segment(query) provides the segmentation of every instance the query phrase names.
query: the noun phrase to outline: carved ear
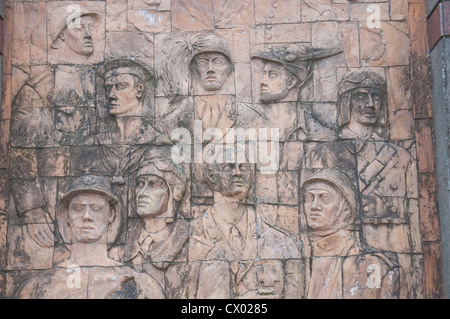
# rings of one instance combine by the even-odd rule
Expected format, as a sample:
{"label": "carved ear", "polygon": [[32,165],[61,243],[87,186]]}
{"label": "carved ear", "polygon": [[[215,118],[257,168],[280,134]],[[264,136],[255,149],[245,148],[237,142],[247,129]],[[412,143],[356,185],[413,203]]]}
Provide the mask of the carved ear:
{"label": "carved ear", "polygon": [[348,202],[344,199],[343,198],[344,203],[342,207],[341,214],[343,218],[342,220],[346,222],[352,223],[352,211]]}
{"label": "carved ear", "polygon": [[110,215],[108,221],[109,224],[112,224],[114,221],[116,217],[116,216],[118,213],[116,210],[117,205],[110,205]]}
{"label": "carved ear", "polygon": [[289,90],[293,88],[297,85],[299,81],[297,77],[293,75],[291,76],[290,77],[287,82],[287,87]]}
{"label": "carved ear", "polygon": [[181,201],[183,197],[184,193],[184,187],[180,185],[176,185],[174,188],[173,192],[173,196],[175,201]]}
{"label": "carved ear", "polygon": [[144,85],[141,83],[139,83],[137,87],[137,97],[140,98],[142,97],[142,93],[144,92]]}
{"label": "carved ear", "polygon": [[207,170],[205,176],[206,174],[206,180],[212,189],[213,188],[214,188],[215,183],[214,178],[214,174],[211,170]]}

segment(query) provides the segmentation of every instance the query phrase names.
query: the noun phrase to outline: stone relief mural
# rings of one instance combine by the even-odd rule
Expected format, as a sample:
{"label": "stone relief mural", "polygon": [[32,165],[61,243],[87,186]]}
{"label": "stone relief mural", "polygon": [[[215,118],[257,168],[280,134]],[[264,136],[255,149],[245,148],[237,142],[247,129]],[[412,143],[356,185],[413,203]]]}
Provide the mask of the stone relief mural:
{"label": "stone relief mural", "polygon": [[[405,60],[395,58],[389,46],[375,48],[369,57],[363,44],[371,39],[364,25],[366,2],[344,0],[319,4],[304,0],[221,1],[217,0],[100,1],[15,1],[13,10],[36,20],[36,11],[47,27],[33,32],[47,47],[16,56],[13,64],[14,96],[11,113],[6,282],[5,296],[13,298],[275,298],[409,298],[422,296],[422,279],[415,127],[403,127],[413,112],[409,93],[396,84],[406,82],[409,75],[400,69],[409,64],[410,42],[404,16],[384,17],[380,27],[389,42],[398,38],[405,44],[394,47]],[[36,45],[25,37],[15,38],[24,48]],[[173,155],[182,149],[184,161]]]}

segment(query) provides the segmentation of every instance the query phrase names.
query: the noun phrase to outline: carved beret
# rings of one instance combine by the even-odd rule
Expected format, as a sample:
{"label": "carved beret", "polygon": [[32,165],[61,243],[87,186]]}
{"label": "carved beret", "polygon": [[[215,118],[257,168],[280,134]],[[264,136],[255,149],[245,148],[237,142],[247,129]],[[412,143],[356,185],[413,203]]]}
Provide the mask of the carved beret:
{"label": "carved beret", "polygon": [[380,90],[386,93],[387,92],[386,81],[382,77],[377,74],[373,72],[365,71],[360,71],[356,72],[353,72],[346,75],[341,82],[339,86],[339,94],[341,95],[349,91],[360,88],[375,88]]}
{"label": "carved beret", "polygon": [[326,168],[313,173],[305,178],[302,185],[303,191],[307,185],[316,182],[324,182],[331,185],[338,190],[342,194],[349,204],[354,215],[356,212],[357,206],[357,202],[356,193],[352,184],[346,175],[339,170],[335,168]]}
{"label": "carved beret", "polygon": [[297,44],[290,44],[271,50],[263,51],[252,55],[252,58],[258,58],[264,60],[282,64],[284,67],[301,80],[303,80],[308,77],[311,72],[311,66],[313,62],[322,59],[336,55],[343,51],[339,49],[323,49],[313,48]]}
{"label": "carved beret", "polygon": [[99,76],[106,79],[106,78],[122,74],[131,74],[136,76],[146,82],[150,81],[153,77],[153,73],[142,64],[134,60],[126,58],[120,58],[118,59],[110,60],[101,66],[98,71]]}
{"label": "carved beret", "polygon": [[111,186],[109,182],[103,177],[91,175],[86,175],[77,178],[71,182],[66,193],[61,200],[61,202],[67,203],[76,195],[85,192],[92,192],[101,194],[106,196],[114,205],[118,202],[117,198],[112,192]]}
{"label": "carved beret", "polygon": [[49,12],[49,32],[52,39],[52,48],[57,48],[54,43],[69,23],[75,19],[80,17],[89,15],[94,17],[98,19],[100,15],[96,12],[89,10],[81,4],[74,4],[67,6],[63,6]]}

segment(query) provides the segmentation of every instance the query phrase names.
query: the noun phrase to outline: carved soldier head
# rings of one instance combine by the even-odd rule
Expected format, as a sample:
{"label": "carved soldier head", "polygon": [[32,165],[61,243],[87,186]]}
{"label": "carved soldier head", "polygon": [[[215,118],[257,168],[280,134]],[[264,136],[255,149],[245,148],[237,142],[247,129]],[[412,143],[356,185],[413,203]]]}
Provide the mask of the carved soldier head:
{"label": "carved soldier head", "polygon": [[58,49],[58,43],[64,42],[63,43],[74,52],[80,55],[89,56],[93,54],[94,50],[94,42],[92,36],[93,30],[99,22],[99,14],[90,10],[79,4],[66,6],[58,8],[49,12],[49,29],[52,41],[51,48]]}
{"label": "carved soldier head", "polygon": [[96,242],[103,243],[109,243],[114,241],[117,234],[120,222],[118,215],[119,210],[117,198],[111,191],[111,187],[108,181],[102,177],[88,175],[77,178],[70,184],[67,192],[58,204],[57,213],[57,218],[61,235],[66,243],[92,243]]}
{"label": "carved soldier head", "polygon": [[338,101],[339,115],[338,123],[341,128],[347,127],[354,135],[363,137],[365,134],[365,129],[375,130],[381,136],[386,135],[387,115],[387,88],[385,80],[376,73],[365,71],[360,71],[347,74],[339,85],[339,99]]}
{"label": "carved soldier head", "polygon": [[224,197],[233,200],[242,201],[246,198],[254,177],[254,165],[247,163],[215,163],[211,164],[206,164],[205,171],[205,176],[208,183],[214,192],[220,194]]}
{"label": "carved soldier head", "polygon": [[302,185],[302,204],[307,225],[310,230],[314,232],[325,232],[325,233],[348,228],[354,223],[356,212],[356,194],[350,181],[343,173],[336,169],[325,169],[312,174],[306,178]]}
{"label": "carved soldier head", "polygon": [[186,176],[181,168],[177,166],[168,159],[159,157],[157,158],[149,159],[142,162],[138,170],[135,186],[136,210],[137,215],[142,219],[160,217],[165,218],[167,222],[173,222],[178,208],[182,201],[186,192],[187,182]]}
{"label": "carved soldier head", "polygon": [[260,52],[252,55],[252,59],[261,59],[264,63],[262,77],[260,84],[260,101],[263,103],[270,103],[283,101],[287,98],[291,100],[297,100],[298,91],[300,90],[312,74],[312,63],[317,60],[332,56],[342,52],[338,50],[332,50],[314,49],[298,45],[291,44],[272,50]]}
{"label": "carved soldier head", "polygon": [[207,91],[217,91],[222,88],[233,69],[233,63],[231,51],[227,43],[216,35],[212,34],[200,34],[193,37],[192,42],[192,48],[193,50],[190,68],[195,80]]}
{"label": "carved soldier head", "polygon": [[150,83],[152,79],[152,75],[150,71],[141,64],[135,61],[128,59],[116,59],[106,63],[98,72],[104,78],[105,84],[105,93],[109,109],[109,114],[116,117],[137,116],[142,116],[144,107],[144,101],[147,94],[150,89]]}

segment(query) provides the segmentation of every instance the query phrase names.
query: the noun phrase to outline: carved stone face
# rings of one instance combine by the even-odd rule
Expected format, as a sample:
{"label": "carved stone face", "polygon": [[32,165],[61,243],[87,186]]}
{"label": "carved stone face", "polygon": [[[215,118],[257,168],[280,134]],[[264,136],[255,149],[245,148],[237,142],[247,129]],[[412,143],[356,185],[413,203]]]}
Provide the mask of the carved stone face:
{"label": "carved stone face", "polygon": [[213,184],[213,189],[218,192],[225,196],[232,197],[244,198],[247,194],[251,181],[252,173],[252,169],[251,164],[246,163],[236,164],[224,164],[226,163],[216,165],[214,172],[210,172],[210,180]]}
{"label": "carved stone face", "polygon": [[142,106],[139,100],[144,90],[143,84],[136,84],[134,76],[130,74],[121,74],[113,76],[106,79],[105,83],[106,95],[108,102],[110,111],[109,114],[117,117],[124,116],[136,116],[141,115],[142,110]]}
{"label": "carved stone face", "polygon": [[95,20],[92,16],[86,15],[79,18],[72,20],[67,26],[63,34],[63,39],[68,47],[75,52],[81,55],[90,56],[94,51],[94,45],[91,33],[95,25]]}
{"label": "carved stone face", "polygon": [[282,64],[274,62],[269,61],[265,63],[263,70],[263,77],[260,84],[261,94],[260,99],[262,103],[267,103],[279,101],[285,98],[289,93],[290,88],[289,81],[292,76],[292,74],[284,68]]}
{"label": "carved stone face", "polygon": [[364,125],[372,125],[377,123],[379,119],[382,105],[384,99],[384,95],[382,91],[377,89],[372,89],[360,88],[352,91],[351,102],[351,112],[352,120]]}
{"label": "carved stone face", "polygon": [[109,203],[105,196],[95,193],[84,192],[74,196],[69,202],[68,217],[70,226],[76,240],[82,243],[98,242],[106,232],[110,220],[112,216]]}
{"label": "carved stone face", "polygon": [[199,81],[205,90],[209,91],[213,91],[218,90],[222,87],[225,82],[228,75],[229,75],[231,66],[229,61],[227,57],[221,53],[207,52],[196,55],[194,59],[194,71],[198,77]]}
{"label": "carved stone face", "polygon": [[315,231],[320,230],[328,230],[333,229],[333,227],[340,216],[340,212],[342,201],[344,200],[341,194],[332,186],[326,183],[317,181],[319,182],[313,182],[306,186],[304,197],[304,210],[307,223],[310,229]]}
{"label": "carved stone face", "polygon": [[167,211],[169,202],[170,192],[169,188],[164,180],[160,177],[153,175],[143,175],[138,177],[136,184],[136,197],[137,215],[142,218],[152,218],[160,215]]}

